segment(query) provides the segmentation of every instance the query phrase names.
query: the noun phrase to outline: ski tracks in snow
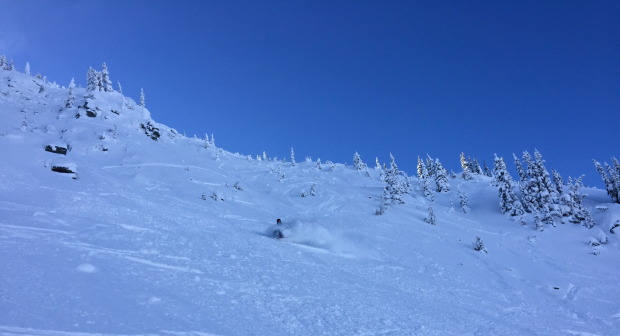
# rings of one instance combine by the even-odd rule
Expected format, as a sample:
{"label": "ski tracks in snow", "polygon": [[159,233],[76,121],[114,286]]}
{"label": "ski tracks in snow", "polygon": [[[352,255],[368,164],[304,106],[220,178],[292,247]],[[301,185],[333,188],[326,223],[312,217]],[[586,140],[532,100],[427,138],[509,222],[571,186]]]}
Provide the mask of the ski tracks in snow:
{"label": "ski tracks in snow", "polygon": [[219,335],[210,333],[195,331],[188,331],[184,332],[174,331],[167,331],[165,330],[158,333],[134,334],[123,334],[101,333],[76,332],[55,330],[41,329],[25,328],[9,326],[4,326],[0,325],[0,336],[219,336]]}

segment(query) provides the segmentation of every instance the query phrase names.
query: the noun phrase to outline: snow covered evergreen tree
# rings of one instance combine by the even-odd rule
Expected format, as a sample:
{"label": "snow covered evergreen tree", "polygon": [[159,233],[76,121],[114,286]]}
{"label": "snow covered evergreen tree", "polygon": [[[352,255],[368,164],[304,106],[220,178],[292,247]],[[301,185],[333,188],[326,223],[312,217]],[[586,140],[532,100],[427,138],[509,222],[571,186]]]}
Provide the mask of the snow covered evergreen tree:
{"label": "snow covered evergreen tree", "polygon": [[518,157],[513,153],[513,156],[516,169],[517,173],[521,182],[527,180],[528,177]]}
{"label": "snow covered evergreen tree", "polygon": [[523,217],[524,211],[520,201],[516,195],[514,194],[513,187],[514,182],[508,171],[505,163],[503,159],[495,154],[493,175],[495,184],[497,186],[500,200],[500,210],[503,214],[507,213],[512,217]]}
{"label": "snow covered evergreen tree", "polygon": [[419,156],[418,161],[417,170],[419,178],[420,188],[424,196],[430,198],[434,202],[434,197],[430,187],[430,176],[427,170],[427,167],[423,161]]}
{"label": "snow covered evergreen tree", "polygon": [[476,251],[478,251],[487,252],[484,246],[484,244],[482,240],[478,235],[476,238],[476,241],[473,243],[472,244],[473,249]]}
{"label": "snow covered evergreen tree", "polygon": [[87,74],[87,91],[94,91],[98,90],[99,86],[97,75],[97,72],[91,67],[89,67]]}
{"label": "snow covered evergreen tree", "polygon": [[545,217],[543,219],[544,222],[548,224],[553,224],[553,217],[562,217],[558,207],[559,201],[559,196],[553,182],[547,169],[545,168],[541,153],[536,149],[534,153],[535,158],[535,162],[540,178],[541,194],[539,195],[540,203],[544,210]]}
{"label": "snow covered evergreen tree", "polygon": [[486,161],[483,161],[483,171],[484,175],[489,177],[493,177],[493,174],[489,167],[487,165]]}
{"label": "snow covered evergreen tree", "polygon": [[294,150],[291,146],[291,162],[292,166],[295,166],[296,164],[294,153]]}
{"label": "snow covered evergreen tree", "polygon": [[561,196],[563,193],[563,185],[564,185],[562,177],[558,171],[554,169],[552,169],[552,171],[553,181],[556,193]]}
{"label": "snow covered evergreen tree", "polygon": [[26,62],[25,69],[24,68],[24,73],[29,76],[31,75],[30,65],[29,62]]}
{"label": "snow covered evergreen tree", "polygon": [[436,218],[431,204],[428,208],[428,214],[426,218],[425,219],[426,222],[432,225],[436,225]]}
{"label": "snow covered evergreen tree", "polygon": [[418,156],[417,172],[419,180],[420,179],[422,179],[426,177],[424,172],[426,171],[426,168],[424,163],[422,159]]}
{"label": "snow covered evergreen tree", "polygon": [[458,194],[459,194],[461,208],[464,213],[468,213],[470,210],[468,203],[468,199],[466,195],[466,194],[459,190]]}
{"label": "snow covered evergreen tree", "polygon": [[104,91],[103,77],[101,72],[99,71],[95,71],[95,73],[97,84],[97,90],[100,91]]}
{"label": "snow covered evergreen tree", "polygon": [[122,87],[120,81],[117,81],[118,92],[122,95],[123,94],[122,89]]}
{"label": "snow covered evergreen tree", "polygon": [[366,164],[364,163],[363,162],[358,152],[355,152],[353,159],[353,165],[355,169],[359,171],[364,169],[366,168]]}
{"label": "snow covered evergreen tree", "polygon": [[614,157],[615,162],[614,163],[616,169],[612,170],[610,166],[606,163],[605,164],[607,168],[607,173],[601,164],[595,160],[594,161],[595,166],[598,172],[601,176],[605,185],[607,193],[611,198],[612,202],[616,203],[620,203],[620,163],[616,164],[618,162]]}
{"label": "snow covered evergreen tree", "polygon": [[482,175],[482,170],[478,162],[475,158],[471,159],[472,158],[468,158],[467,160],[469,168],[469,171],[474,174],[481,175]]}
{"label": "snow covered evergreen tree", "polygon": [[428,176],[430,177],[435,176],[436,172],[436,168],[435,161],[433,158],[431,158],[429,154],[427,154],[426,163],[426,168],[428,172]]}
{"label": "snow covered evergreen tree", "polygon": [[585,227],[590,228],[594,227],[595,223],[592,218],[588,210],[583,207],[582,201],[585,196],[581,194],[579,190],[583,187],[583,175],[576,179],[569,178],[568,193],[563,195],[565,202],[569,209],[569,221],[573,223],[582,223]]}
{"label": "snow covered evergreen tree", "polygon": [[405,203],[403,198],[404,194],[409,193],[408,186],[408,181],[406,181],[407,177],[399,170],[396,164],[394,156],[390,153],[391,162],[390,163],[390,168],[386,170],[385,175],[385,181],[386,185],[384,189],[383,198],[385,204],[401,204]]}
{"label": "snow covered evergreen tree", "polygon": [[112,83],[109,77],[109,72],[106,64],[105,61],[102,65],[101,78],[102,87],[103,91],[108,92],[113,92]]}
{"label": "snow covered evergreen tree", "polygon": [[448,173],[439,160],[437,159],[435,162],[435,167],[436,174],[435,172],[436,191],[439,192],[448,192],[450,189],[449,181],[448,177]]}
{"label": "snow covered evergreen tree", "polygon": [[141,88],[140,95],[140,103],[139,103],[141,107],[145,108],[146,107],[145,102],[145,94],[143,88]]}
{"label": "snow covered evergreen tree", "polygon": [[523,158],[527,165],[527,169],[524,173],[526,178],[520,182],[521,189],[523,196],[523,201],[525,210],[533,213],[535,209],[541,222],[547,224],[554,225],[553,216],[560,217],[559,202],[557,193],[547,170],[544,165],[544,161],[541,154],[536,149],[534,158],[525,150],[523,154]]}
{"label": "snow covered evergreen tree", "polygon": [[460,161],[463,172],[462,173],[462,179],[466,181],[468,180],[472,180],[473,178],[470,171],[469,164],[466,158],[464,153],[461,153],[460,156]]}
{"label": "snow covered evergreen tree", "polygon": [[535,208],[532,210],[532,214],[534,219],[534,224],[536,228],[536,230],[540,231],[544,231],[544,228],[542,220],[537,208]]}
{"label": "snow covered evergreen tree", "polygon": [[526,150],[523,154],[523,158],[527,165],[527,170],[524,174],[526,175],[521,179],[520,183],[524,206],[527,212],[531,212],[540,208],[539,200],[537,196],[540,192],[540,189],[538,173],[535,166],[533,161],[529,153]]}
{"label": "snow covered evergreen tree", "polygon": [[74,102],[75,98],[73,93],[73,89],[74,88],[70,87],[68,93],[67,99],[65,102],[65,106],[66,108],[70,108],[74,107]]}

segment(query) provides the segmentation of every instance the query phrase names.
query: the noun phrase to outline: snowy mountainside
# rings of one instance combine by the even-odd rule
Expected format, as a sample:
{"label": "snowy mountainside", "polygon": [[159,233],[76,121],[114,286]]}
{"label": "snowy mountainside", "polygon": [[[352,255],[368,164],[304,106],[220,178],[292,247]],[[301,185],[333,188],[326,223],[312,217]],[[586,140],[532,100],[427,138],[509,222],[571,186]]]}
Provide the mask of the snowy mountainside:
{"label": "snowy mountainside", "polygon": [[[118,93],[61,88],[20,72],[0,70],[0,153],[3,158],[0,182],[0,335],[400,335],[617,335],[620,328],[620,244],[609,228],[620,216],[620,205],[611,203],[604,190],[588,189],[585,202],[598,225],[591,229],[567,223],[536,232],[530,221],[524,227],[499,212],[497,190],[488,177],[476,175],[472,181],[450,179],[450,193],[436,193],[434,204],[422,195],[414,178],[414,191],[405,197],[405,204],[389,206],[383,215],[375,215],[385,185],[375,170],[360,172],[341,164],[296,163],[258,159],[228,152],[204,140],[184,137],[171,128],[153,121],[147,109]],[[278,241],[271,237],[276,218],[283,218],[287,238]],[[457,190],[468,195],[471,212],[461,212]],[[483,239],[486,251],[475,251],[471,246],[477,236]],[[424,221],[432,204],[437,221],[435,226]],[[608,243],[591,247],[590,240],[601,241],[606,236]]]}

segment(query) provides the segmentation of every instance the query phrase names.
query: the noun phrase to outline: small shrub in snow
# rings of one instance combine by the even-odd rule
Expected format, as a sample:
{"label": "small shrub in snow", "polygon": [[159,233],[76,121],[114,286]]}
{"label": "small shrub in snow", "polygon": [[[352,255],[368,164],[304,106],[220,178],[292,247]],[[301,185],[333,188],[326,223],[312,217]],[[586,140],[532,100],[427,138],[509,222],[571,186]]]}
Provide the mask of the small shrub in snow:
{"label": "small shrub in snow", "polygon": [[385,204],[381,204],[377,210],[375,211],[375,215],[383,215],[385,212],[386,208]]}
{"label": "small shrub in snow", "polygon": [[484,244],[482,240],[478,235],[476,238],[476,240],[472,245],[472,246],[475,251],[481,251],[487,253],[487,251],[484,246]]}
{"label": "small shrub in snow", "polygon": [[596,239],[592,237],[590,237],[588,241],[588,245],[593,246],[598,246],[602,244]]}

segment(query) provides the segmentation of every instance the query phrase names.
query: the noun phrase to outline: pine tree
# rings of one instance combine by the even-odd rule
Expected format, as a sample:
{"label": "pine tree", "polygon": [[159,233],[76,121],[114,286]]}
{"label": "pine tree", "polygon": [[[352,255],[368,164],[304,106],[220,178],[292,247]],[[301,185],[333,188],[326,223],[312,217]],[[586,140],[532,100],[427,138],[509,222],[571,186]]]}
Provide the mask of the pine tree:
{"label": "pine tree", "polygon": [[469,169],[473,174],[482,175],[482,170],[479,164],[475,158],[474,159],[468,158]]}
{"label": "pine tree", "polygon": [[426,168],[424,163],[422,159],[418,156],[417,172],[419,180],[420,179],[422,179],[426,177],[424,173],[425,170],[426,172]]}
{"label": "pine tree", "polygon": [[95,71],[95,73],[97,84],[97,90],[100,91],[104,91],[103,77],[101,72],[99,71]]}
{"label": "pine tree", "polygon": [[476,238],[476,241],[473,243],[472,244],[473,249],[476,251],[478,251],[487,252],[484,246],[484,244],[482,240],[478,235]]}
{"label": "pine tree", "polygon": [[426,164],[426,168],[428,171],[428,173],[429,177],[434,176],[435,176],[436,172],[436,169],[435,160],[431,158],[429,154],[427,154]]}
{"label": "pine tree", "polygon": [[585,196],[578,191],[583,187],[583,175],[576,179],[569,179],[568,194],[564,196],[567,200],[567,204],[570,209],[570,216],[569,221],[573,223],[581,223],[588,228],[592,228],[595,224],[589,212],[583,206],[582,200]]}
{"label": "pine tree", "polygon": [[486,161],[483,161],[483,165],[484,175],[489,177],[493,177],[492,171],[490,169],[487,165]]}
{"label": "pine tree", "polygon": [[30,66],[29,62],[26,62],[25,68],[24,71],[26,75],[30,76],[31,74]]}
{"label": "pine tree", "polygon": [[366,166],[363,162],[358,152],[355,152],[353,159],[353,165],[355,169],[359,171],[362,170],[366,168]]}
{"label": "pine tree", "polygon": [[540,200],[539,202],[544,215],[543,221],[548,224],[554,224],[553,217],[562,217],[558,206],[559,202],[558,200],[559,196],[547,170],[544,165],[544,161],[541,154],[537,149],[534,153],[535,158],[535,162],[540,180],[540,188],[541,192],[538,196]]}
{"label": "pine tree", "polygon": [[378,157],[376,157],[376,162],[375,169],[377,170],[381,170],[382,168],[380,163]]}
{"label": "pine tree", "polygon": [[500,200],[500,210],[503,214],[507,213],[512,217],[521,217],[524,213],[521,203],[513,191],[513,186],[514,182],[508,171],[504,160],[495,154],[493,175],[495,184],[498,188],[498,192]]}
{"label": "pine tree", "polygon": [[70,86],[69,88],[67,100],[66,99],[65,106],[66,108],[70,108],[74,107],[74,102],[75,98],[73,92],[73,87]]}
{"label": "pine tree", "polygon": [[113,92],[112,83],[109,77],[109,72],[106,64],[105,62],[102,64],[101,79],[103,90],[103,91],[108,92]]}
{"label": "pine tree", "polygon": [[120,81],[117,81],[118,90],[121,95],[123,94],[122,89],[122,87]]}
{"label": "pine tree", "polygon": [[94,91],[98,90],[98,86],[97,77],[96,71],[91,67],[89,67],[87,74],[87,91]]}
{"label": "pine tree", "polygon": [[426,222],[432,225],[436,225],[436,218],[434,214],[434,212],[432,206],[429,206],[428,210],[428,214],[426,218],[425,219]]}
{"label": "pine tree", "polygon": [[140,95],[140,106],[144,108],[146,107],[145,102],[145,94],[143,88],[141,88]]}
{"label": "pine tree", "polygon": [[462,210],[464,213],[468,213],[470,210],[468,203],[468,199],[465,193],[464,193],[459,190],[460,205],[461,205]]}
{"label": "pine tree", "polygon": [[292,166],[295,166],[296,164],[294,153],[294,150],[291,146],[291,160]]}
{"label": "pine tree", "polygon": [[[539,192],[538,178],[533,161],[529,153],[526,150],[523,154],[524,161],[526,162],[528,168],[520,182],[520,186],[522,194],[524,207],[528,212],[532,212],[539,209],[539,205],[537,196]],[[521,171],[519,174],[521,175]]]}
{"label": "pine tree", "polygon": [[466,181],[468,180],[472,180],[473,178],[471,175],[470,168],[469,170],[469,165],[464,153],[462,153],[461,152],[460,157],[461,166],[463,170],[462,175],[462,179]]}
{"label": "pine tree", "polygon": [[520,161],[517,156],[513,153],[513,156],[515,165],[520,181],[524,181],[528,178],[526,173]]}
{"label": "pine tree", "polygon": [[0,69],[7,70],[7,68],[6,68],[8,64],[7,60],[5,55],[0,55]]}
{"label": "pine tree", "polygon": [[448,177],[448,172],[443,166],[438,159],[435,162],[436,172],[435,177],[436,187],[436,191],[439,192],[447,192],[451,189],[450,188]]}
{"label": "pine tree", "polygon": [[417,169],[421,191],[425,197],[429,197],[434,202],[434,196],[431,191],[429,179],[430,179],[429,172],[427,171],[427,167],[424,163],[420,157],[418,157],[418,162]]}
{"label": "pine tree", "polygon": [[605,162],[605,166],[607,169],[605,170],[601,164],[595,160],[594,161],[597,170],[601,176],[605,185],[608,194],[611,198],[613,203],[620,203],[620,164],[617,159],[613,158],[614,169]]}
{"label": "pine tree", "polygon": [[405,203],[403,197],[404,194],[408,193],[407,186],[408,182],[403,180],[407,179],[406,178],[403,173],[401,173],[396,164],[394,156],[390,153],[391,162],[390,167],[385,173],[385,178],[386,186],[384,189],[383,199],[385,204],[401,204]]}
{"label": "pine tree", "polygon": [[533,214],[534,222],[537,231],[544,231],[544,227],[542,222],[541,219],[538,209],[533,209],[532,214]]}

